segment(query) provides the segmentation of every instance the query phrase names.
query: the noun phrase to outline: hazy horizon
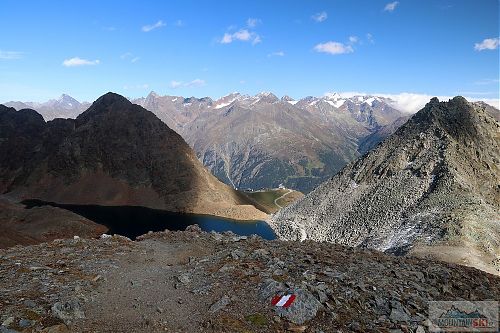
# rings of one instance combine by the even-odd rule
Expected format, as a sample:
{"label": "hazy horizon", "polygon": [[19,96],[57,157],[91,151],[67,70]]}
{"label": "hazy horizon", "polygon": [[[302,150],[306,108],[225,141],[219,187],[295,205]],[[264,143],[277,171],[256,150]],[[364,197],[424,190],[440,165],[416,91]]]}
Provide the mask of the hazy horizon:
{"label": "hazy horizon", "polygon": [[[341,98],[350,98],[356,96],[371,96],[382,97],[392,99],[394,103],[392,105],[397,109],[404,112],[411,113],[417,112],[419,110],[427,104],[431,98],[436,97],[441,101],[446,101],[456,96],[439,96],[423,94],[406,93],[396,94],[373,93],[355,92],[327,92],[327,93],[313,97],[327,97],[327,95],[334,93],[340,95]],[[132,101],[141,98],[146,98],[150,93],[155,93],[161,96],[183,97],[186,98],[193,97],[199,99],[209,97],[215,101],[225,97],[233,93],[242,93],[235,91],[225,95],[216,97],[208,96],[184,96],[173,94],[164,94],[152,90],[148,93],[142,96],[133,97],[124,95],[125,97]],[[466,96],[462,96],[471,102],[482,101],[500,110],[500,100],[496,99],[489,99],[473,98]],[[42,104],[51,100],[59,100],[64,94],[73,98],[75,97],[65,93],[63,93],[57,97],[56,97],[41,101],[15,101],[13,100],[0,102],[1,103],[10,103],[14,102],[35,103]],[[105,92],[91,100],[80,100],[76,98],[80,103],[91,103],[107,92]],[[310,96],[302,96],[298,97],[286,95],[281,96],[271,92],[279,98],[286,96],[292,97],[295,100],[299,100]],[[245,96],[249,94],[241,94]]]}

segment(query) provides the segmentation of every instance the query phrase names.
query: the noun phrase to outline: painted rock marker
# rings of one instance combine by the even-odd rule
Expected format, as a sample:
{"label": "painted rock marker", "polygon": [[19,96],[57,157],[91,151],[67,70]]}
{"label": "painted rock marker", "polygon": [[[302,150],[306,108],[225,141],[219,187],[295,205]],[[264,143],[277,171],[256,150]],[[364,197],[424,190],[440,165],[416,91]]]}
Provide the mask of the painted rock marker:
{"label": "painted rock marker", "polygon": [[288,307],[293,303],[297,295],[291,294],[287,295],[281,296],[276,296],[272,298],[271,303],[274,306],[287,308]]}

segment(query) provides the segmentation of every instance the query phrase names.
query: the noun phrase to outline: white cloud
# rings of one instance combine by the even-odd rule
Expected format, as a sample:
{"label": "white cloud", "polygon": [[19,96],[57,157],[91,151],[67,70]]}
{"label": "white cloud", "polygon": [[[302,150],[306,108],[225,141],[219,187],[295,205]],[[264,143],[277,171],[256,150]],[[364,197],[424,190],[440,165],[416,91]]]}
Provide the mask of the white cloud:
{"label": "white cloud", "polygon": [[179,19],[179,21],[178,19],[175,23],[175,26],[180,27],[184,27],[185,25],[184,21],[183,21]]}
{"label": "white cloud", "polygon": [[273,52],[269,54],[268,53],[268,57],[272,57],[276,56],[281,57],[285,56],[285,52],[283,51],[275,51],[277,52]]}
{"label": "white cloud", "polygon": [[254,28],[261,23],[263,22],[259,19],[255,18],[248,18],[247,21],[247,26],[250,28]]}
{"label": "white cloud", "polygon": [[391,12],[395,10],[399,3],[398,1],[394,1],[394,2],[389,3],[385,5],[384,10],[385,11]]}
{"label": "white cloud", "polygon": [[[403,112],[414,113],[418,111],[422,108],[429,102],[431,98],[436,97],[441,101],[446,101],[453,98],[455,96],[439,96],[426,94],[410,93],[405,92],[397,94],[375,93],[353,92],[342,92],[338,94],[344,98],[350,98],[356,96],[367,96],[367,95],[387,98],[392,100],[391,105],[395,108]],[[473,102],[478,101],[482,101],[497,108],[500,108],[500,99],[481,98],[464,96],[469,101]],[[330,94],[328,93],[324,95]]]}
{"label": "white cloud", "polygon": [[195,79],[191,81],[184,84],[185,87],[201,87],[206,85],[206,82],[204,80],[200,79]]}
{"label": "white cloud", "polygon": [[0,60],[13,60],[20,59],[22,58],[24,54],[23,52],[11,51],[4,51],[0,50]]}
{"label": "white cloud", "polygon": [[350,36],[349,38],[349,42],[352,44],[354,44],[358,42],[359,40],[360,39],[356,36]]}
{"label": "white cloud", "polygon": [[227,33],[226,32],[220,41],[221,44],[227,44],[232,42],[233,40],[232,34]]}
{"label": "white cloud", "polygon": [[248,30],[244,29],[243,29],[236,32],[232,35],[234,39],[240,40],[242,41],[246,41],[250,40],[251,36],[251,34]]}
{"label": "white cloud", "polygon": [[494,50],[499,48],[500,44],[500,37],[496,38],[493,38],[485,39],[480,43],[475,43],[474,48],[477,51],[490,50]]}
{"label": "white cloud", "polygon": [[123,54],[119,57],[123,60],[125,60],[129,59],[131,63],[134,63],[140,60],[140,57],[136,56],[130,52],[127,52]]}
{"label": "white cloud", "polygon": [[91,60],[83,59],[78,57],[74,57],[74,58],[67,59],[63,61],[62,65],[66,67],[86,66],[87,65],[97,65],[101,62],[98,60]]}
{"label": "white cloud", "polygon": [[198,87],[202,87],[206,85],[206,81],[201,79],[194,79],[194,80],[187,82],[176,81],[174,80],[170,82],[170,88],[175,89],[183,87],[191,88]]}
{"label": "white cloud", "polygon": [[317,22],[321,22],[325,21],[328,17],[328,16],[327,12],[323,11],[319,13],[317,13],[311,16],[312,19]]}
{"label": "white cloud", "polygon": [[354,52],[354,50],[351,45],[346,45],[342,43],[330,41],[329,42],[317,44],[314,48],[314,50],[318,52],[332,54],[332,55],[345,54]]}
{"label": "white cloud", "polygon": [[155,23],[151,25],[146,25],[142,27],[142,31],[145,32],[149,32],[156,29],[166,26],[166,24],[161,20],[160,20]]}
{"label": "white cloud", "polygon": [[374,42],[373,35],[371,33],[367,33],[366,36],[366,38],[370,44],[374,44],[375,40]]}
{"label": "white cloud", "polygon": [[174,89],[178,88],[182,86],[182,82],[176,81],[174,80],[170,82],[170,87]]}
{"label": "white cloud", "polygon": [[130,57],[132,57],[132,53],[128,52],[125,53],[120,56],[121,59],[126,59]]}
{"label": "white cloud", "polygon": [[225,33],[221,40],[220,41],[221,44],[228,44],[233,42],[234,41],[252,42],[253,46],[254,45],[261,42],[261,37],[257,34],[254,32],[250,31],[247,29],[241,29],[233,33]]}

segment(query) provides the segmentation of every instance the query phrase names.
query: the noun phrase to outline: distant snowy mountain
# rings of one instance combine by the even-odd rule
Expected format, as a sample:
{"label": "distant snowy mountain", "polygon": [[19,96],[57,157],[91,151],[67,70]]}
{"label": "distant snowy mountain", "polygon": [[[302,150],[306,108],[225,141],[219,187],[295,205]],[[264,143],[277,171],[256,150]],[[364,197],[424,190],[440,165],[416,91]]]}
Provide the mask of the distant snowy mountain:
{"label": "distant snowy mountain", "polygon": [[52,99],[44,103],[11,101],[3,104],[9,107],[13,107],[17,110],[26,109],[34,109],[42,115],[46,121],[58,118],[75,118],[89,107],[91,103],[85,102],[81,103],[72,97],[66,94],[62,94],[59,99]]}
{"label": "distant snowy mountain", "polygon": [[[190,119],[178,129],[180,133],[194,149],[200,159],[218,178],[231,185],[238,188],[258,189],[268,187],[276,187],[283,184],[287,187],[307,192],[336,173],[345,165],[361,155],[359,145],[363,140],[381,128],[390,124],[405,114],[393,108],[385,98],[366,96],[357,96],[350,98],[342,98],[338,93],[320,97],[307,97],[297,101],[287,96],[280,98],[269,92],[264,92],[253,96],[233,93],[216,100],[205,110],[192,110]],[[379,135],[371,137],[370,146],[375,145],[393,132],[383,130]],[[178,111],[172,110],[168,114],[174,114]]]}

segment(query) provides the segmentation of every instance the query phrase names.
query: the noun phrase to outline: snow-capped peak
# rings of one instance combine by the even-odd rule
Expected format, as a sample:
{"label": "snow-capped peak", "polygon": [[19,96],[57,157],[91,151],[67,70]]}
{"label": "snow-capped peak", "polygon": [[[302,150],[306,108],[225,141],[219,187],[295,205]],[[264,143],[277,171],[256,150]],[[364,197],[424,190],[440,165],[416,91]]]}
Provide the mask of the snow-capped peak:
{"label": "snow-capped peak", "polygon": [[226,95],[219,98],[217,101],[232,99],[234,100],[241,96],[242,95],[238,92],[233,92],[231,93]]}
{"label": "snow-capped peak", "polygon": [[273,103],[278,101],[279,100],[277,96],[270,92],[261,92],[254,97],[258,99],[253,103],[256,103],[262,101],[268,103]]}
{"label": "snow-capped peak", "polygon": [[77,107],[81,104],[77,100],[70,96],[66,94],[62,94],[58,99],[59,100],[55,101],[56,103],[61,105],[62,107],[69,108]]}
{"label": "snow-capped peak", "polygon": [[222,97],[217,100],[214,104],[214,108],[217,109],[219,109],[228,106],[237,100],[241,99],[242,97],[241,93],[235,92],[228,95]]}
{"label": "snow-capped peak", "polygon": [[342,98],[342,97],[339,93],[335,92],[325,93],[325,98],[330,99],[328,100],[333,100],[335,101]]}
{"label": "snow-capped peak", "polygon": [[257,97],[267,97],[274,96],[274,94],[270,92],[261,92],[257,94]]}

